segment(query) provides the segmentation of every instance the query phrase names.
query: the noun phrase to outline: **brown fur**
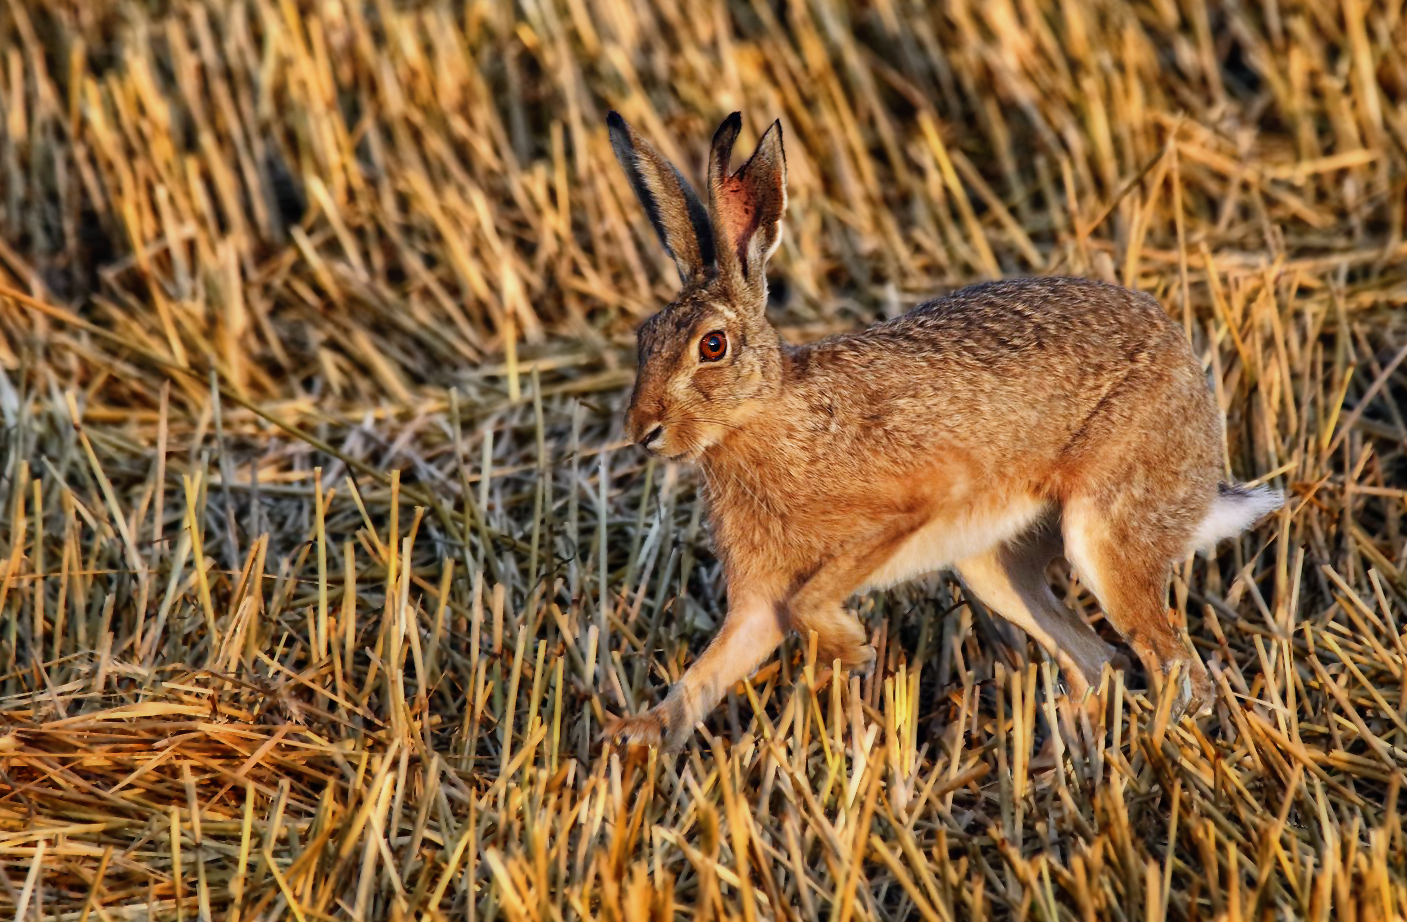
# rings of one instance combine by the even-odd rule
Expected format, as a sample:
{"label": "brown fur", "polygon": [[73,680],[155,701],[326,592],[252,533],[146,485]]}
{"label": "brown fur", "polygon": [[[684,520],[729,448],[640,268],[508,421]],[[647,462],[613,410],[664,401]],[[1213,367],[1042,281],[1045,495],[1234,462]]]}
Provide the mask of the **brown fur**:
{"label": "brown fur", "polygon": [[[1166,589],[1172,563],[1183,558],[1217,495],[1224,438],[1218,409],[1181,330],[1149,296],[1088,280],[1049,278],[996,282],[965,289],[866,330],[799,347],[783,344],[765,318],[765,258],[776,245],[785,198],[780,130],[774,125],[746,166],[727,177],[727,152],[738,131],[730,118],[716,137],[710,181],[714,243],[670,246],[672,252],[715,250],[717,264],[693,266],[677,300],[642,325],[639,335],[639,373],[627,418],[627,434],[664,457],[694,460],[701,466],[713,537],[727,574],[730,611],[719,636],[658,707],[612,728],[617,739],[678,745],[732,684],[755,669],[789,630],[816,631],[823,660],[866,669],[875,656],[858,621],[841,606],[858,589],[952,565],[979,597],[1051,649],[1072,691],[1084,696],[1113,652],[1082,620],[1055,601],[1044,581],[1045,564],[1063,552],[1105,605],[1106,614],[1157,678],[1179,664],[1185,680],[1179,704],[1202,707],[1212,691],[1205,668],[1167,614]],[[729,349],[721,362],[700,361],[698,340],[714,330],[726,334]]]}

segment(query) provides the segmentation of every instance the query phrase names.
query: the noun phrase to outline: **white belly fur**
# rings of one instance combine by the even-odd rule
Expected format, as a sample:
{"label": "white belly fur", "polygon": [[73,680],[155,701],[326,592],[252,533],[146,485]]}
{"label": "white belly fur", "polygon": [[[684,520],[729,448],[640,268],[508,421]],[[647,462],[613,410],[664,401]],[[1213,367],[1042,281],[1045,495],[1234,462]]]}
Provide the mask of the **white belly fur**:
{"label": "white belly fur", "polygon": [[861,590],[884,589],[921,575],[952,566],[963,560],[987,551],[1027,530],[1049,507],[1049,503],[1030,497],[1005,497],[1002,503],[976,507],[955,516],[936,518],[911,535],[888,560],[870,575]]}

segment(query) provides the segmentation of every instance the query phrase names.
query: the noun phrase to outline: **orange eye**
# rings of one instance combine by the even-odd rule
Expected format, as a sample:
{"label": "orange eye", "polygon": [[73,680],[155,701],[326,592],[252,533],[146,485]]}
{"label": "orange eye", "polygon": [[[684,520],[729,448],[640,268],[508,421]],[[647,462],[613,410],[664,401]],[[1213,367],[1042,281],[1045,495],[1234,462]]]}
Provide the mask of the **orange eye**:
{"label": "orange eye", "polygon": [[727,349],[727,342],[726,335],[721,331],[714,331],[705,335],[700,341],[699,347],[701,360],[710,362],[717,361],[725,356]]}

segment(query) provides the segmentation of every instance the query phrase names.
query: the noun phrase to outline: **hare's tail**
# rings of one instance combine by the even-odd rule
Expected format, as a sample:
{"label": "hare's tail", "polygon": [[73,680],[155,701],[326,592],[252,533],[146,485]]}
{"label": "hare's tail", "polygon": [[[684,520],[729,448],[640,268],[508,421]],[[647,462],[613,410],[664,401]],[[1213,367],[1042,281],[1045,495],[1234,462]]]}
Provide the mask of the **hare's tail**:
{"label": "hare's tail", "polygon": [[1281,507],[1284,501],[1283,492],[1263,486],[1249,486],[1244,484],[1223,482],[1218,485],[1217,495],[1210,509],[1198,527],[1191,545],[1194,550],[1207,550],[1219,541],[1240,534],[1263,516]]}

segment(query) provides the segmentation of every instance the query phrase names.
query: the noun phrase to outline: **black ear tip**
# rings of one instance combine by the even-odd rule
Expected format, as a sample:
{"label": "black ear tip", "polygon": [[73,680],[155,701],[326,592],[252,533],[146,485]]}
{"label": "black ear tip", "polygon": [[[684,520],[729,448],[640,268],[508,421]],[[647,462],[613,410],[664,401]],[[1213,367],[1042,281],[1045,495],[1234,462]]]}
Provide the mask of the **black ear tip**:
{"label": "black ear tip", "polygon": [[617,157],[623,163],[633,158],[636,146],[632,137],[632,133],[624,119],[613,109],[608,115],[606,120],[611,145]]}
{"label": "black ear tip", "polygon": [[733,112],[721,123],[714,136],[714,144],[716,145],[726,138],[731,142],[740,133],[742,121],[741,112]]}

